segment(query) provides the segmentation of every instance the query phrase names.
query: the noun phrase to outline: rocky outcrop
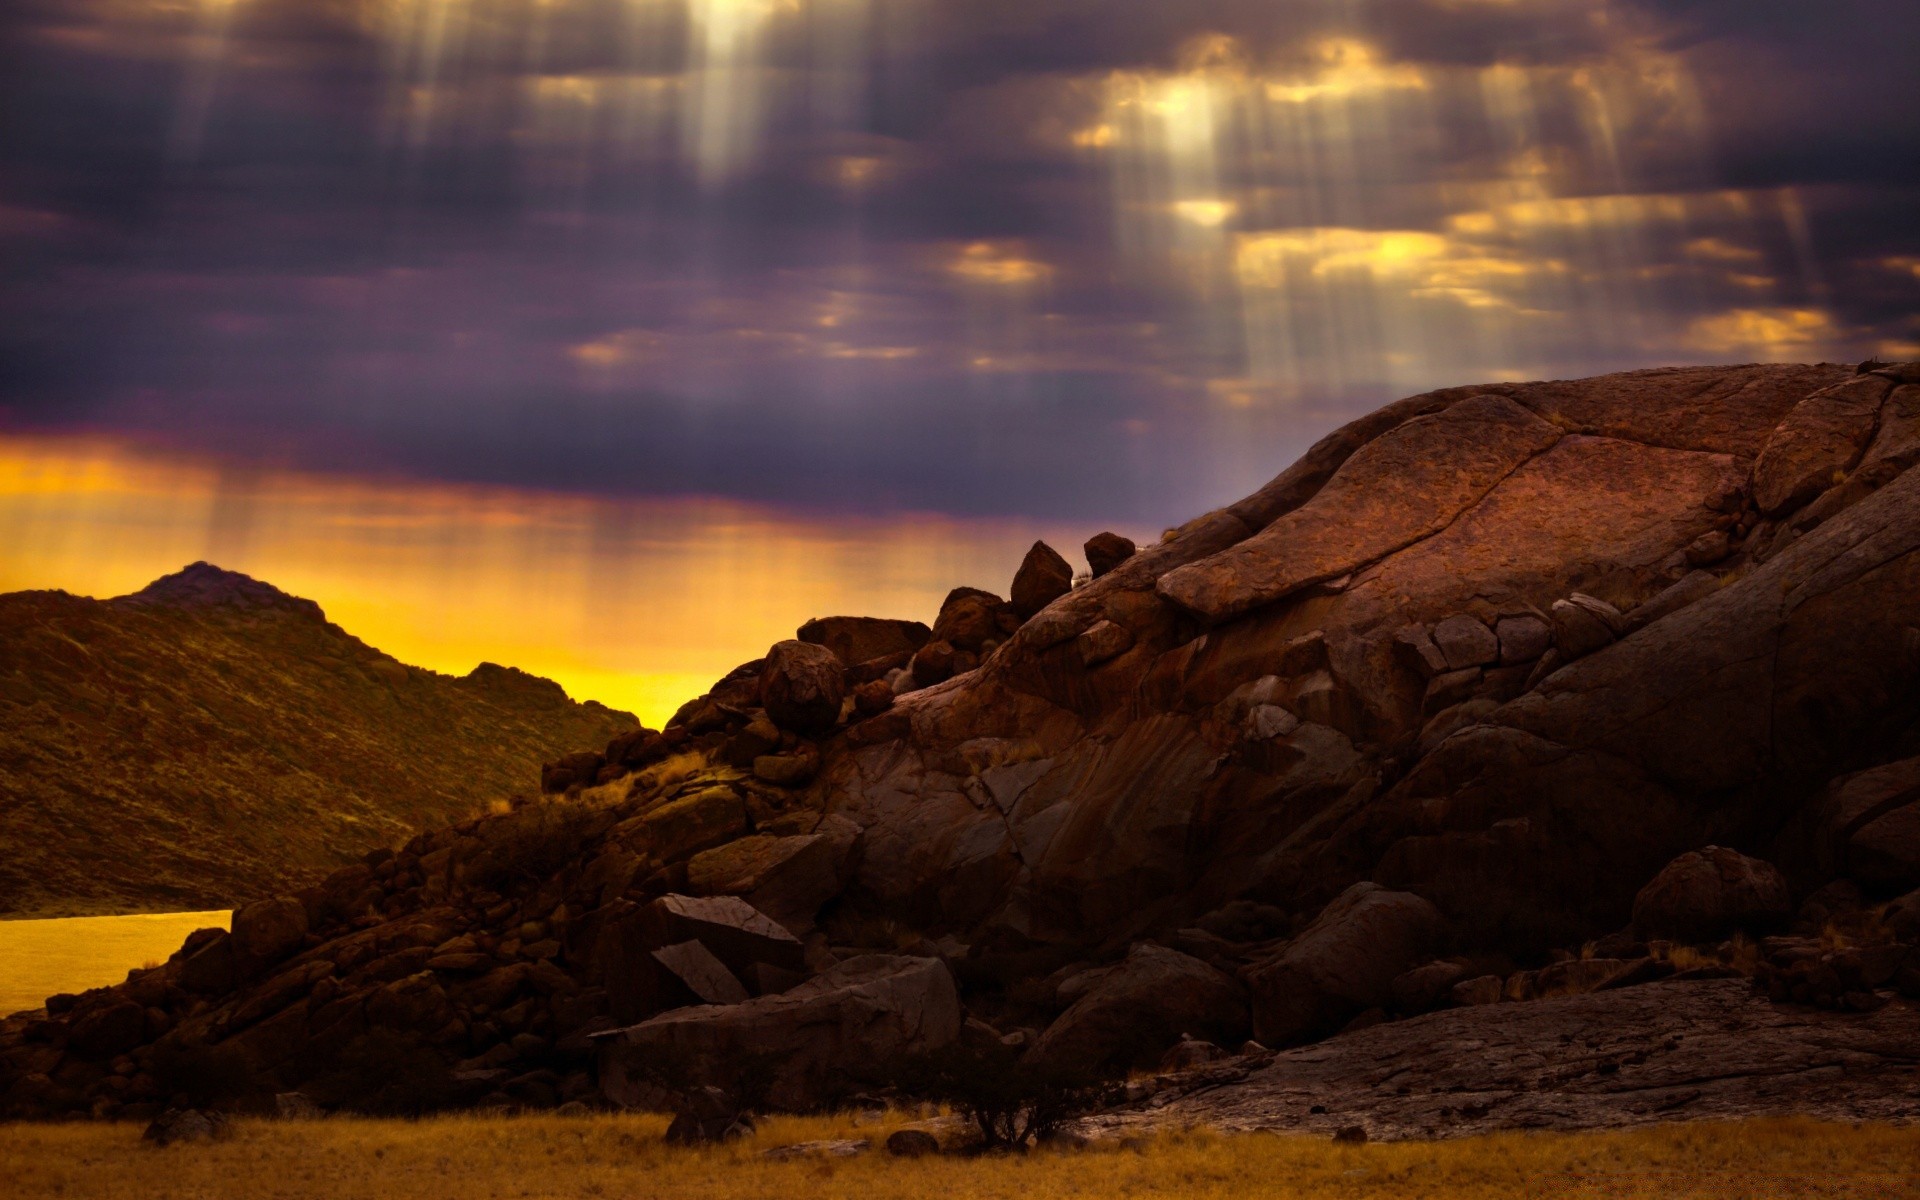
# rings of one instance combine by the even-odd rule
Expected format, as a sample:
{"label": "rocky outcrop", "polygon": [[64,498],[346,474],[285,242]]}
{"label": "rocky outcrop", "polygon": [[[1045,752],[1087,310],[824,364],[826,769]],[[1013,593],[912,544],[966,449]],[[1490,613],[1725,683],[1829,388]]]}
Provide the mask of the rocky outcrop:
{"label": "rocky outcrop", "polygon": [[[1266,1041],[1344,1040],[1433,1020],[1519,1022],[1537,1004],[1629,1013],[1657,988],[1716,980],[1799,1029],[1907,1011],[1920,990],[1910,829],[1920,737],[1920,624],[1908,619],[1920,572],[1920,409],[1907,368],[1820,365],[1661,370],[1583,380],[1450,389],[1404,400],[1332,433],[1262,490],[1060,589],[1056,564],[1039,608],[965,586],[948,595],[923,644],[864,659],[799,639],[727,674],[658,733],[627,735],[565,767],[575,781],[554,798],[421,837],[302,896],[310,927],[286,960],[268,963],[223,934],[197,935],[166,968],[0,1028],[0,1079],[18,1112],[137,1108],[164,1044],[241,1045],[284,1087],[300,1086],[353,1039],[386,1029],[426,1044],[482,1097],[561,1096],[582,1086],[590,1035],[630,1026],[712,1063],[754,1053],[777,1015],[879,985],[834,974],[878,957],[946,973],[975,1041],[1093,1068],[1205,1059],[1252,1028]],[[807,1067],[785,1100],[816,1102],[844,1082]],[[912,1023],[855,1005],[887,1045]]]}

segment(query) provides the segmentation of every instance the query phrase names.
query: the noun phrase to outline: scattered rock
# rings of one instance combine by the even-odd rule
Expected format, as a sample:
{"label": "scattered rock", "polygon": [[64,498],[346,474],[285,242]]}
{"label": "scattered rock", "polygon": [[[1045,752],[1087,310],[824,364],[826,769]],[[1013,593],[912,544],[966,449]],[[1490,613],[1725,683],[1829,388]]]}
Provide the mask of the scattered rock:
{"label": "scattered rock", "polygon": [[1394,649],[1398,660],[1414,671],[1423,679],[1430,680],[1449,671],[1445,655],[1433,641],[1426,627],[1416,625],[1401,628],[1394,634]]}
{"label": "scattered rock", "polygon": [[1085,542],[1084,551],[1093,578],[1101,578],[1131,558],[1137,551],[1136,543],[1126,537],[1110,532],[1102,532]]}
{"label": "scattered rock", "polygon": [[884,1146],[889,1154],[896,1157],[916,1158],[938,1155],[942,1148],[939,1139],[933,1134],[923,1129],[908,1127],[896,1130],[888,1136]]}
{"label": "scattered rock", "polygon": [[775,725],[807,735],[827,733],[839,722],[844,694],[844,665],[832,651],[797,639],[775,644],[769,651],[760,681],[766,712]]}
{"label": "scattered rock", "polygon": [[168,1108],[159,1114],[146,1128],[143,1134],[143,1140],[156,1146],[210,1142],[227,1137],[230,1132],[230,1121],[224,1114],[187,1108]]}
{"label": "scattered rock", "polygon": [[683,1096],[665,1136],[669,1144],[692,1145],[719,1143],[752,1136],[755,1126],[754,1119],[723,1089],[710,1085],[693,1088]]}
{"label": "scattered rock", "polygon": [[814,1158],[819,1159],[852,1158],[866,1154],[871,1148],[871,1139],[832,1139],[804,1142],[771,1148],[763,1152],[762,1157],[777,1161]]}
{"label": "scattered rock", "polygon": [[1031,618],[1048,605],[1071,591],[1073,572],[1066,560],[1043,541],[1037,541],[1029,550],[1015,576],[1011,590],[1011,602],[1015,611],[1023,620]]}
{"label": "scattered rock", "polygon": [[1161,1072],[1176,1072],[1189,1070],[1231,1057],[1227,1051],[1213,1043],[1184,1036],[1163,1055],[1158,1066]]}
{"label": "scattered rock", "polygon": [[1369,1140],[1367,1131],[1363,1126],[1351,1125],[1339,1129],[1331,1136],[1334,1142],[1344,1144],[1364,1144]]}

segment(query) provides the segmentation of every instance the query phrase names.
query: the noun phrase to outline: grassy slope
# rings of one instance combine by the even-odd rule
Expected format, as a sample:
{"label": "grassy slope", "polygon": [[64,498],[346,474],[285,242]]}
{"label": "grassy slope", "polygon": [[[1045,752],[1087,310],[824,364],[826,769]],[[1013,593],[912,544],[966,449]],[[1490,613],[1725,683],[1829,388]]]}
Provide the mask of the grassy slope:
{"label": "grassy slope", "polygon": [[1831,1125],[1802,1120],[1662,1127],[1602,1134],[1509,1134],[1446,1142],[1337,1146],[1323,1139],[1261,1135],[1226,1138],[1202,1131],[1161,1137],[1138,1145],[1040,1152],[1021,1158],[894,1160],[881,1152],[850,1160],[769,1162],[760,1156],[769,1147],[826,1137],[884,1137],[896,1117],[856,1128],[848,1118],[774,1120],[752,1141],[715,1149],[681,1150],[663,1144],[661,1118],[622,1116],[584,1119],[468,1117],[410,1123],[336,1119],[312,1123],[244,1123],[230,1142],[155,1151],[140,1145],[138,1126],[102,1124],[0,1126],[0,1171],[17,1200],[79,1195],[104,1200],[220,1200],[225,1197],[346,1200],[504,1200],[509,1197],[671,1197],[678,1200],[924,1199],[1063,1200],[1083,1197],[1290,1198],[1604,1196],[1654,1199],[1913,1196],[1920,1187],[1920,1129]]}
{"label": "grassy slope", "polygon": [[0,868],[0,915],[218,908],[294,885],[417,829],[461,819],[496,798],[537,789],[538,764],[563,752],[597,746],[634,723],[629,715],[568,701],[556,684],[496,667],[459,679],[401,665],[328,623],[311,607],[132,606],[47,592],[0,595]]}

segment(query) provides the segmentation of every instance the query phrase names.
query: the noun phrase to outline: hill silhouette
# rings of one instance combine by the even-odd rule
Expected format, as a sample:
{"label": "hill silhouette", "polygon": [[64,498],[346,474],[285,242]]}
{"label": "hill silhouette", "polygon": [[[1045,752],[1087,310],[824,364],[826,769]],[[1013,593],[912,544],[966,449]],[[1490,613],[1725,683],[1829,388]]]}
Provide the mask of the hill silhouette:
{"label": "hill silhouette", "polygon": [[318,605],[241,574],[198,562],[129,596],[102,601],[51,590],[0,595],[0,846],[0,914],[11,916],[222,907],[299,885],[415,830],[463,818],[512,793],[535,788],[540,758],[633,728],[636,719],[593,702],[575,704],[554,682],[488,663],[460,679],[401,664],[327,621]]}

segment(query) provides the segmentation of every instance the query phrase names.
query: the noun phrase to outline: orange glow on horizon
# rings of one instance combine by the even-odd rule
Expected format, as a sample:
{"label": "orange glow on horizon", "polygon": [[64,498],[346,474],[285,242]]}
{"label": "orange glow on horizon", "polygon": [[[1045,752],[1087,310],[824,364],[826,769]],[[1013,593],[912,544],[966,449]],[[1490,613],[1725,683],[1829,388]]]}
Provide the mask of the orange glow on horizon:
{"label": "orange glow on horizon", "polygon": [[459,676],[483,660],[513,665],[560,682],[575,699],[597,699],[657,727],[683,702],[816,615],[847,614],[932,620],[947,590],[964,583],[1002,592],[1030,542],[1042,536],[1068,554],[1094,530],[1047,528],[1020,520],[968,520],[921,514],[885,518],[802,516],[735,501],[693,497],[617,499],[235,467],[153,454],[108,439],[0,437],[0,592],[51,587],[104,598],[128,593],[199,558],[249,574],[319,603],[335,624],[404,662]]}

